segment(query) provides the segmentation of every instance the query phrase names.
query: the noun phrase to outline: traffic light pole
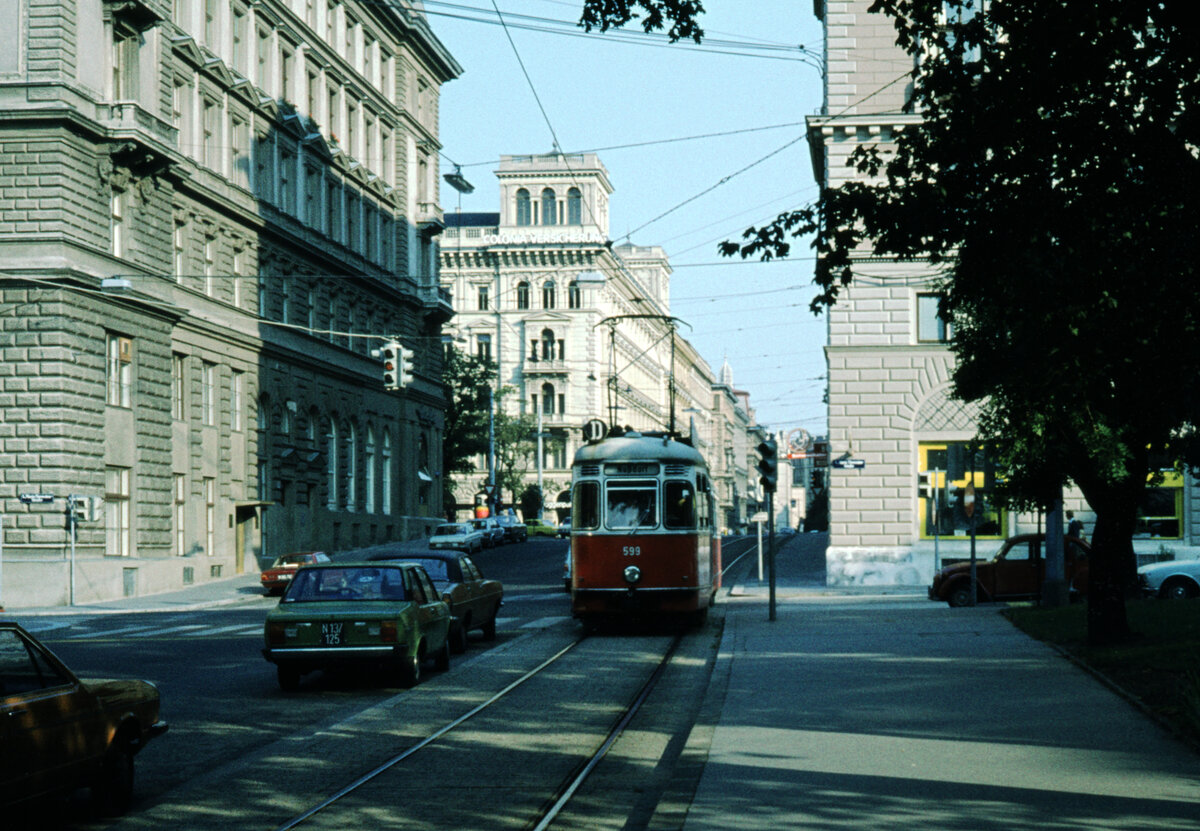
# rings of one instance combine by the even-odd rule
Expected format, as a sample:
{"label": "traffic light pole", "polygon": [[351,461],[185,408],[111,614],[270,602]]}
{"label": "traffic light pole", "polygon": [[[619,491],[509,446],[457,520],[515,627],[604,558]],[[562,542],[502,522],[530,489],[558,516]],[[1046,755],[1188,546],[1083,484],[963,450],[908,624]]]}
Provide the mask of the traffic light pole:
{"label": "traffic light pole", "polygon": [[768,564],[769,586],[769,621],[776,621],[776,562],[775,539],[774,504],[774,491],[768,491],[766,495],[767,499],[768,525]]}

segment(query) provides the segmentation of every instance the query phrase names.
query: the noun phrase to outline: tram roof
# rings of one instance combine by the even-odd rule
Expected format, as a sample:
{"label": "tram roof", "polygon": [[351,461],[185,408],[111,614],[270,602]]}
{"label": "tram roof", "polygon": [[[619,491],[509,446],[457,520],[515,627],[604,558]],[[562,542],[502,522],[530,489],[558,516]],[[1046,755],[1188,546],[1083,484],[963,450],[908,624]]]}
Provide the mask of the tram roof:
{"label": "tram roof", "polygon": [[649,436],[638,434],[627,434],[624,436],[607,438],[593,444],[588,444],[580,447],[575,456],[575,462],[640,461],[684,462],[693,464],[706,465],[705,459],[699,451],[690,445],[660,436]]}

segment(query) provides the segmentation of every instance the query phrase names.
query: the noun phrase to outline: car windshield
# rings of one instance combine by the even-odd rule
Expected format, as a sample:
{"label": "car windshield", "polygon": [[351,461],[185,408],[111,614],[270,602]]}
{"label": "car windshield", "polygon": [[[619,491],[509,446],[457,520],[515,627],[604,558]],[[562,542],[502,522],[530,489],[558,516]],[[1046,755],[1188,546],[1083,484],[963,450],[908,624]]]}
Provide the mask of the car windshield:
{"label": "car windshield", "polygon": [[446,524],[437,527],[434,534],[436,536],[442,536],[455,535],[462,532],[461,526],[454,524]]}
{"label": "car windshield", "polygon": [[404,586],[402,569],[371,566],[305,569],[300,571],[283,599],[284,603],[323,601],[332,600],[371,600],[394,601],[408,599]]}
{"label": "car windshield", "polygon": [[310,554],[292,554],[278,557],[274,562],[272,567],[276,568],[291,565],[301,565],[314,562],[314,557]]}

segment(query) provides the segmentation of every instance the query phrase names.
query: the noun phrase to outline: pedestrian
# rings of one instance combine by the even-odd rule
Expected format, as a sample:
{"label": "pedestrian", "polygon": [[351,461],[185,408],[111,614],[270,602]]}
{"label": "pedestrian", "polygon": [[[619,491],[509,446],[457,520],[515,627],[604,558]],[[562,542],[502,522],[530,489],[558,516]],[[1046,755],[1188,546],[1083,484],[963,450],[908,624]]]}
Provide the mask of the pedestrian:
{"label": "pedestrian", "polygon": [[1067,537],[1078,538],[1082,538],[1083,525],[1082,521],[1076,518],[1072,510],[1066,510],[1066,517],[1068,524],[1066,534]]}

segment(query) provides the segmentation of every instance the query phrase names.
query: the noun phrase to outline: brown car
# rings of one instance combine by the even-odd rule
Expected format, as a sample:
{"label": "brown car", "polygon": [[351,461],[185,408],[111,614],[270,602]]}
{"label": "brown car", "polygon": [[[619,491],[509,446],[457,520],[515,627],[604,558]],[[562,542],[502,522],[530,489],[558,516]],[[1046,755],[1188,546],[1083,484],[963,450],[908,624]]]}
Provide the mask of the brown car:
{"label": "brown car", "polygon": [[150,739],[167,731],[167,724],[159,719],[159,692],[151,682],[135,680],[81,680],[28,632],[14,622],[0,622],[0,806],[11,806],[40,797],[70,793],[79,787],[91,787],[96,807],[108,816],[125,812],[133,794],[133,758]]}
{"label": "brown car", "polygon": [[468,631],[479,629],[485,640],[493,640],[496,635],[496,619],[502,604],[503,590],[500,581],[486,579],[478,567],[467,554],[456,551],[432,551],[410,554],[391,553],[384,551],[372,555],[371,560],[393,559],[417,563],[424,567],[444,602],[449,606],[452,617],[450,637],[452,651],[460,653],[466,650]]}
{"label": "brown car", "polygon": [[[977,601],[982,602],[1015,599],[1027,599],[1040,596],[1045,575],[1044,535],[1027,534],[1008,538],[990,559],[978,559],[976,563]],[[935,576],[928,592],[930,599],[944,601],[953,606],[963,606],[971,603],[970,562],[956,562],[941,569]],[[1072,596],[1086,595],[1089,545],[1082,539],[1067,537],[1065,541],[1065,577]]]}

